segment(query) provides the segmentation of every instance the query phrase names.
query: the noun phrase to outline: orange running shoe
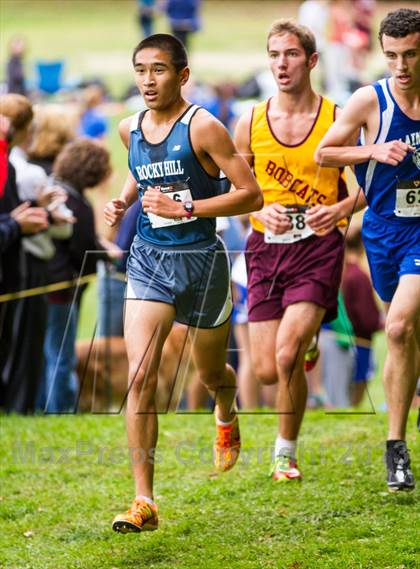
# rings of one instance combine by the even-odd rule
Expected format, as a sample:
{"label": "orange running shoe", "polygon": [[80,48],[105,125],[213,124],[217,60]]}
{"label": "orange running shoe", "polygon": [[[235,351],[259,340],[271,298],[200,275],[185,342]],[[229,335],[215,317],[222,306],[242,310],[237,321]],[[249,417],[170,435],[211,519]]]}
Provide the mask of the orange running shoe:
{"label": "orange running shoe", "polygon": [[240,442],[240,435],[238,418],[237,415],[230,425],[222,425],[216,424],[217,431],[217,435],[214,447],[214,464],[217,470],[224,472],[230,470],[235,464],[239,456],[241,443]]}
{"label": "orange running shoe", "polygon": [[158,528],[157,506],[150,504],[142,499],[135,499],[132,504],[131,508],[125,513],[120,514],[115,517],[112,524],[112,529],[117,532],[123,533],[147,531],[152,531]]}

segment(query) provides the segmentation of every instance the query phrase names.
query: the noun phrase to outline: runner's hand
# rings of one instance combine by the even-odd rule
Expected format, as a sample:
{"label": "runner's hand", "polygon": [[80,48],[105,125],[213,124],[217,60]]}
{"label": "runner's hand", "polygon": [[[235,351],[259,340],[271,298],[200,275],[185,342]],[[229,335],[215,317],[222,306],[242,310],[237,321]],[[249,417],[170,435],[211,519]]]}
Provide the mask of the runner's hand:
{"label": "runner's hand", "polygon": [[306,224],[313,230],[315,234],[324,236],[332,232],[336,226],[337,222],[341,219],[340,212],[337,204],[329,206],[319,205],[310,208],[306,213]]}
{"label": "runner's hand", "polygon": [[172,219],[185,217],[185,211],[181,202],[173,200],[156,188],[148,188],[143,195],[142,200],[142,207],[145,213],[152,213],[161,217]]}
{"label": "runner's hand", "polygon": [[395,140],[381,144],[375,144],[370,158],[379,162],[395,166],[402,162],[408,153],[409,151],[414,152],[415,148],[399,140]]}
{"label": "runner's hand", "polygon": [[127,209],[127,204],[124,200],[118,199],[114,199],[107,203],[104,209],[104,214],[105,222],[111,227],[115,226],[119,222],[120,222],[125,213]]}
{"label": "runner's hand", "polygon": [[276,235],[282,234],[293,228],[289,217],[285,214],[286,208],[277,203],[275,203],[264,207],[261,211],[252,214],[256,219],[262,222],[266,229],[267,229]]}

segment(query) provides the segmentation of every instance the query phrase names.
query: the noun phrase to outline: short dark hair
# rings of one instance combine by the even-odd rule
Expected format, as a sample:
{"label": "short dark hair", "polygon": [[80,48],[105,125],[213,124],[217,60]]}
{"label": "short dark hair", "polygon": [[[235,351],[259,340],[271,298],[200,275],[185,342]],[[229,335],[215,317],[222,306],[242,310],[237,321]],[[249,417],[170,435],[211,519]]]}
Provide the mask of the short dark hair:
{"label": "short dark hair", "polygon": [[402,38],[413,33],[420,32],[420,11],[404,8],[389,13],[382,21],[380,25],[379,36],[378,35],[381,46],[383,46],[382,37],[385,35],[395,38]]}
{"label": "short dark hair", "polygon": [[134,66],[137,53],[144,49],[151,48],[156,48],[169,53],[171,57],[171,61],[174,66],[177,73],[182,69],[188,66],[188,59],[186,50],[182,42],[175,37],[169,34],[154,34],[142,40],[134,49],[132,57],[132,62]]}
{"label": "short dark hair", "polygon": [[92,188],[99,185],[106,180],[111,173],[110,155],[108,151],[101,143],[88,139],[79,139],[74,142],[67,144],[59,154],[56,159],[53,170],[54,177],[58,180],[69,184],[80,193],[87,188]]}

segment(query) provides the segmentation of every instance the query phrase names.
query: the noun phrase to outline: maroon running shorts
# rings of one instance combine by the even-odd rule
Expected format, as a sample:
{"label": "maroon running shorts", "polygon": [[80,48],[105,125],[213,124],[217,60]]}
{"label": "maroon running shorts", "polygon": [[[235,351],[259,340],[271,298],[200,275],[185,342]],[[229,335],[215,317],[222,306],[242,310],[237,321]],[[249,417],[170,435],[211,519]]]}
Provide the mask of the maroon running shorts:
{"label": "maroon running shorts", "polygon": [[269,244],[264,242],[264,234],[253,230],[247,241],[246,256],[248,279],[248,301],[249,321],[254,322],[280,319],[288,305],[302,301],[311,302],[326,309],[324,322],[329,322],[337,317],[337,298],[342,274],[344,250],[344,238],[337,229],[325,237],[313,236],[291,244]]}

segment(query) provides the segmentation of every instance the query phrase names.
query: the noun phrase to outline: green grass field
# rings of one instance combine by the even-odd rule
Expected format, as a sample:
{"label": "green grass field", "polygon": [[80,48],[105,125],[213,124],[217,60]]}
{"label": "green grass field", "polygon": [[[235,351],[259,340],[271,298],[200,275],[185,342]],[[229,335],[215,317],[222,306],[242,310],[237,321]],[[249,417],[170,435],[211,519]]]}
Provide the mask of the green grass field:
{"label": "green grass field", "polygon": [[[270,449],[275,431],[275,417],[257,415],[241,417],[243,452],[236,467],[223,475],[214,474],[211,462],[213,419],[209,416],[161,415],[155,489],[160,511],[160,529],[153,533],[125,535],[112,533],[110,524],[114,515],[127,507],[133,493],[122,416],[12,417],[2,418],[1,510],[0,567],[7,569],[127,569],[131,568],[236,569],[276,568],[283,569],[414,569],[419,566],[418,529],[420,521],[418,492],[393,496],[385,490],[382,451],[386,424],[385,415],[353,416],[327,415],[323,412],[309,412],[304,421],[300,458],[305,480],[299,485],[274,484],[267,475],[270,461]],[[409,445],[417,457],[420,450],[415,431],[415,417],[412,413],[409,424]],[[413,472],[420,478],[418,461]]]}

